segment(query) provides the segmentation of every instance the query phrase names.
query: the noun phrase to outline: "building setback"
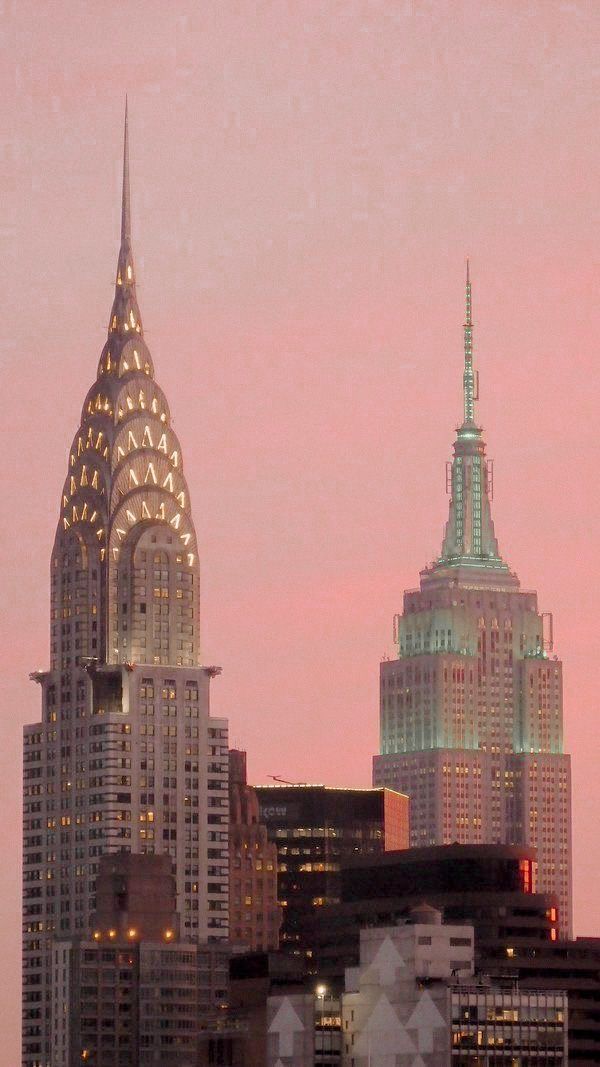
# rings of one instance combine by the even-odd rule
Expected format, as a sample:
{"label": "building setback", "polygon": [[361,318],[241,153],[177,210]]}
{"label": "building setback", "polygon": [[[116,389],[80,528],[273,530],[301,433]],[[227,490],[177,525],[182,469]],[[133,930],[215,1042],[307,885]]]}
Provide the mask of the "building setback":
{"label": "building setback", "polygon": [[30,1067],[49,1067],[51,1058],[52,940],[84,936],[96,904],[96,879],[101,855],[122,852],[166,854],[174,861],[182,932],[202,940],[228,938],[228,722],[209,715],[209,683],[216,669],[200,666],[199,573],[197,543],[179,442],[144,337],[137,298],[131,238],[127,117],[124,152],[121,240],[108,334],[70,451],[51,563],[50,669],[34,674],[42,695],[41,721],[24,728],[24,890],[23,894],[24,980],[23,1063]]}
{"label": "building setback", "polygon": [[256,786],[261,821],[266,825],[269,838],[277,847],[279,901],[283,910],[280,946],[288,954],[304,957],[310,970],[313,948],[311,931],[320,909],[340,900],[340,874],[343,863],[354,856],[372,857],[390,849],[401,849],[409,846],[408,798],[388,789],[339,789],[316,785],[281,786]]}
{"label": "building setback", "polygon": [[380,664],[380,754],[374,757],[373,784],[398,789],[411,797],[411,845],[421,846],[451,843],[501,843],[535,847],[539,859],[539,889],[559,895],[561,935],[568,936],[571,928],[571,804],[570,757],[563,753],[562,665],[553,652],[551,617],[539,611],[536,592],[525,591],[500,555],[491,515],[493,476],[475,409],[479,378],[473,367],[471,286],[467,270],[463,387],[464,417],[455,437],[453,462],[448,465],[449,516],[439,558],[420,573],[420,589],[405,591],[403,613],[394,620],[398,657]]}

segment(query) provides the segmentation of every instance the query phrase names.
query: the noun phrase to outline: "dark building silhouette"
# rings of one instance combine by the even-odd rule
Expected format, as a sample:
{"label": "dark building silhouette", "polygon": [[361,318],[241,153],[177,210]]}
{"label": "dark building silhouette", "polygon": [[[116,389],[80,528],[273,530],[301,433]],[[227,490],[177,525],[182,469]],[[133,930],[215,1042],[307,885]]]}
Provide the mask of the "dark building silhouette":
{"label": "dark building silhouette", "polygon": [[[298,997],[307,993],[303,960],[287,957],[281,952],[248,954],[232,957],[230,968],[229,1030],[237,1029],[237,1034],[226,1034],[220,1038],[215,1034],[212,1039],[217,1048],[219,1043],[230,1049],[230,1063],[236,1066],[267,1064],[268,1012],[268,997],[283,995]],[[224,1048],[222,1054],[223,1062],[228,1063]],[[216,1055],[211,1065],[218,1063]]]}
{"label": "dark building silhouette", "polygon": [[536,859],[533,851],[513,846],[487,846],[451,845],[391,852],[374,857],[366,863],[360,858],[345,865],[340,876],[341,900],[335,907],[326,907],[316,916],[313,935],[314,957],[318,973],[340,980],[346,967],[356,965],[361,927],[384,925],[404,921],[413,908],[424,901],[443,912],[445,921],[452,923],[472,923],[476,929],[475,963],[488,972],[495,959],[510,960],[518,947],[529,950],[540,944],[550,944],[556,937],[559,904],[555,895],[536,893]]}

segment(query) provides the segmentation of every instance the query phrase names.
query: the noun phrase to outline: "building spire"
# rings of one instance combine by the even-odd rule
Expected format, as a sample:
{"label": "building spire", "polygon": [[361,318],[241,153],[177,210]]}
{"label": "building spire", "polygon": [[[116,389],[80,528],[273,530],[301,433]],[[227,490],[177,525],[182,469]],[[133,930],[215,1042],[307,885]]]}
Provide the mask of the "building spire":
{"label": "building spire", "polygon": [[473,354],[472,339],[473,333],[472,310],[472,302],[469,259],[467,257],[466,270],[466,311],[464,327],[464,361],[463,384],[464,410],[464,424],[469,425],[474,425],[475,419],[475,399],[477,399],[477,381],[473,366]]}
{"label": "building spire", "polygon": [[[123,343],[133,335],[143,333],[135,286],[135,273],[131,237],[131,216],[128,115],[128,102],[126,96],[125,109],[123,147],[123,168],[121,218],[121,238],[116,277],[115,295],[109,323],[109,342],[118,336]],[[112,357],[114,363],[115,346],[113,345]]]}
{"label": "building spire", "polygon": [[475,402],[478,398],[478,376],[473,367],[473,342],[472,298],[469,260],[467,258],[466,271],[463,389],[464,415],[463,423],[457,430],[453,459],[447,471],[447,485],[451,498],[441,554],[435,566],[472,567],[508,571],[508,567],[501,558],[491,515],[491,503],[493,487],[492,464],[487,458],[482,429],[475,422]]}
{"label": "building spire", "polygon": [[121,227],[121,241],[131,241],[130,185],[129,172],[129,145],[128,122],[128,100],[126,94],[125,103],[124,134],[123,159],[122,204]]}

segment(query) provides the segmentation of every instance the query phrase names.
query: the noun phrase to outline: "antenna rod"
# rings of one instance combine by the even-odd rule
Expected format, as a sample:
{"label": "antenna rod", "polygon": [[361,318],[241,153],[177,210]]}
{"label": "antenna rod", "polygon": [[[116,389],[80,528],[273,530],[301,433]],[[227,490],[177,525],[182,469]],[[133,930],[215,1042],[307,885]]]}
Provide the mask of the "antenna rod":
{"label": "antenna rod", "polygon": [[464,326],[464,361],[463,384],[464,410],[464,423],[474,424],[475,406],[475,377],[473,367],[473,356],[472,335],[473,331],[472,312],[472,302],[469,261],[467,258],[466,277],[466,314]]}

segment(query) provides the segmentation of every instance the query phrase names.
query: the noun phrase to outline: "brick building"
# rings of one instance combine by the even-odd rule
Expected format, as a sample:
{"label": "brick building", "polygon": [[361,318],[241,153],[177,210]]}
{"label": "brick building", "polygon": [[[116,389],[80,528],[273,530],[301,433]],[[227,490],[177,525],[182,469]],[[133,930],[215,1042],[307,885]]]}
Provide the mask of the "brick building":
{"label": "brick building", "polygon": [[243,946],[252,951],[276,950],[279,945],[279,930],[281,922],[281,909],[277,901],[277,845],[268,839],[266,826],[260,822],[258,798],[255,789],[247,784],[246,753],[238,750],[229,750],[229,809],[230,815],[229,838],[230,858],[229,863],[230,939],[234,944]]}

